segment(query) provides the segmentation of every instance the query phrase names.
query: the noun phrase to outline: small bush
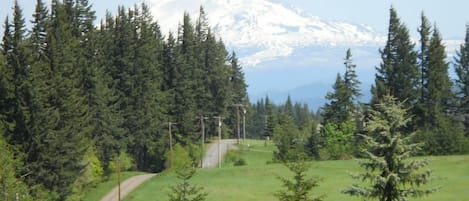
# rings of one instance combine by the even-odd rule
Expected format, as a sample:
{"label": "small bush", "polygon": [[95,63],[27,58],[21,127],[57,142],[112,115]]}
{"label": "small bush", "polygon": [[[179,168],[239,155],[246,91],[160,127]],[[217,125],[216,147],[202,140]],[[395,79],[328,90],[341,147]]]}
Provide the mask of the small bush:
{"label": "small bush", "polygon": [[241,159],[240,152],[238,151],[229,151],[226,156],[225,159],[225,163],[231,163],[235,166],[243,166],[247,164],[247,163],[242,157]]}
{"label": "small bush", "polygon": [[243,158],[239,158],[238,160],[234,162],[234,166],[242,166],[247,165],[247,163]]}

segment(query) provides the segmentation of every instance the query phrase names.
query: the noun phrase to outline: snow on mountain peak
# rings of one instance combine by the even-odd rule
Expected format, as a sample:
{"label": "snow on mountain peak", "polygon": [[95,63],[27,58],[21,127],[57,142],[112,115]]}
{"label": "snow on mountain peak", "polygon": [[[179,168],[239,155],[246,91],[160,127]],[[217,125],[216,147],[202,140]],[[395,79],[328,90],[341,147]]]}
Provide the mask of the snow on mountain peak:
{"label": "snow on mountain peak", "polygon": [[346,47],[351,46],[382,45],[386,38],[374,32],[371,28],[367,26],[334,21],[327,21],[311,15],[307,15],[297,9],[287,7],[281,4],[266,0],[201,0],[197,1],[191,0],[150,0],[153,13],[158,20],[164,32],[177,30],[177,22],[181,22],[183,11],[187,12],[194,18],[198,16],[199,6],[202,5],[206,11],[209,22],[214,32],[219,34],[227,45],[236,49],[248,49],[254,51],[241,58],[245,66],[254,66],[259,63],[279,57],[291,55],[295,48],[310,46],[318,46],[329,47],[342,46]]}

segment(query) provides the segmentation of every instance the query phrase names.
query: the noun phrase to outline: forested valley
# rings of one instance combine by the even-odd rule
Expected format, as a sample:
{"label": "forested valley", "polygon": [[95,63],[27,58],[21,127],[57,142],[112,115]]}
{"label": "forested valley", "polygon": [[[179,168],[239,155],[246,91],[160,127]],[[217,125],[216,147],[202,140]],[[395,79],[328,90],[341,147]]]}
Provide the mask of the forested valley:
{"label": "forested valley", "polygon": [[[381,51],[381,62],[376,68],[375,83],[372,87],[372,100],[368,103],[359,102],[361,94],[351,49],[344,51],[344,73],[339,73],[326,98],[329,102],[314,113],[306,104],[293,102],[289,96],[283,105],[275,105],[268,97],[250,102],[242,68],[235,52],[228,51],[219,35],[212,32],[203,8],[198,16],[183,15],[177,33],[162,33],[147,4],[136,5],[130,8],[120,7],[117,13],[109,13],[99,22],[88,0],[53,0],[49,9],[42,0],[37,1],[30,28],[26,25],[27,18],[16,1],[12,16],[6,17],[0,53],[0,196],[12,196],[19,193],[23,200],[79,201],[87,189],[108,177],[116,168],[117,162],[126,170],[161,172],[171,166],[170,149],[176,145],[183,147],[189,153],[193,167],[198,167],[201,154],[202,129],[206,130],[205,140],[211,140],[220,125],[224,138],[239,138],[241,117],[245,120],[246,138],[271,140],[276,144],[273,162],[308,160],[333,160],[365,157],[362,150],[367,149],[367,138],[383,131],[401,132],[412,137],[412,142],[422,142],[416,155],[444,155],[468,153],[469,147],[469,26],[465,40],[452,62],[448,63],[444,44],[437,27],[432,25],[422,13],[422,24],[418,29],[421,37],[417,45],[411,40],[408,29],[391,7],[388,40]],[[377,122],[375,118],[377,111],[387,115],[386,103],[394,104],[405,109],[391,110],[409,114],[410,118],[393,128],[366,129]],[[451,80],[448,71],[453,65],[458,78]]]}

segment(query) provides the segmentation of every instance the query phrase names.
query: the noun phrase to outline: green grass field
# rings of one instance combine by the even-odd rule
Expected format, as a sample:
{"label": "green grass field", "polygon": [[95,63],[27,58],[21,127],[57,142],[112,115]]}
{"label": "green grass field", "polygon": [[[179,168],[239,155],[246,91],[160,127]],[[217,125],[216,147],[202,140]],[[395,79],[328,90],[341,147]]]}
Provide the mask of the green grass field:
{"label": "green grass field", "polygon": [[[290,179],[291,174],[283,165],[270,163],[274,147],[270,144],[264,147],[264,141],[248,141],[249,147],[245,147],[240,150],[242,158],[246,160],[247,164],[246,166],[235,167],[230,164],[223,164],[222,169],[200,169],[190,182],[199,186],[203,186],[208,194],[207,201],[271,201],[276,199],[272,194],[281,188],[281,184],[276,176],[289,177]],[[418,201],[469,201],[469,155],[463,156],[425,157],[430,160],[429,168],[433,170],[432,177],[432,181],[424,187],[441,187],[441,189],[428,197],[412,199]],[[340,193],[340,191],[357,182],[350,177],[348,173],[361,171],[356,160],[348,160],[346,161],[325,161],[311,162],[311,167],[308,173],[309,176],[316,176],[322,179],[320,186],[313,190],[313,195],[326,195],[325,200],[337,201],[350,200],[361,200],[357,197],[351,197]],[[169,187],[175,185],[178,181],[174,174],[162,174],[145,183],[125,198],[125,201],[163,201],[168,200]]]}

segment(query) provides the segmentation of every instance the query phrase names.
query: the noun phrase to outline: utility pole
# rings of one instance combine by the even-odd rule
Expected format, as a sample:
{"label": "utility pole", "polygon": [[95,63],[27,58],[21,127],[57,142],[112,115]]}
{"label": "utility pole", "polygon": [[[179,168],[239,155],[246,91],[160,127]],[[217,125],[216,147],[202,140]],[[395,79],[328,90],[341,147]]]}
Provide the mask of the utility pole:
{"label": "utility pole", "polygon": [[118,201],[121,201],[121,164],[120,155],[117,160],[117,169],[118,185]]}
{"label": "utility pole", "polygon": [[172,125],[176,125],[176,123],[172,122],[168,122],[168,126],[169,138],[170,156],[170,166],[172,169],[173,165],[173,148],[172,143],[173,145],[172,140]]}
{"label": "utility pole", "polygon": [[221,168],[221,131],[222,121],[220,121],[224,118],[219,116],[217,117],[213,117],[218,120],[218,168]]}
{"label": "utility pole", "polygon": [[234,107],[236,107],[237,121],[237,144],[240,144],[240,128],[239,109],[241,106],[244,110],[244,105],[242,104],[233,104]]}
{"label": "utility pole", "polygon": [[245,143],[246,137],[246,122],[245,118],[247,110],[243,107],[243,144]]}
{"label": "utility pole", "polygon": [[200,116],[201,126],[201,168],[203,168],[204,154],[205,154],[204,152],[205,144],[204,146],[205,142],[205,124],[204,120],[207,119],[208,119],[208,117]]}

